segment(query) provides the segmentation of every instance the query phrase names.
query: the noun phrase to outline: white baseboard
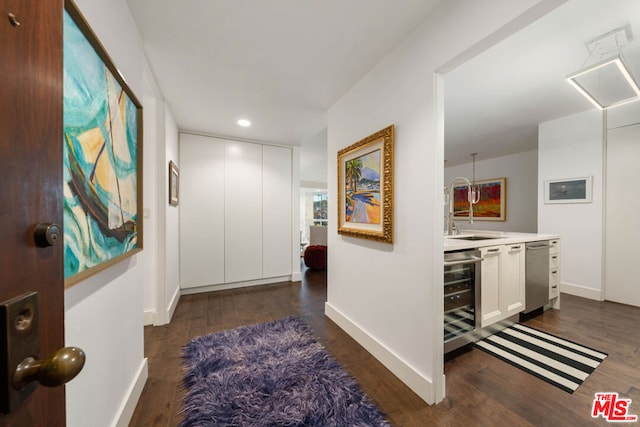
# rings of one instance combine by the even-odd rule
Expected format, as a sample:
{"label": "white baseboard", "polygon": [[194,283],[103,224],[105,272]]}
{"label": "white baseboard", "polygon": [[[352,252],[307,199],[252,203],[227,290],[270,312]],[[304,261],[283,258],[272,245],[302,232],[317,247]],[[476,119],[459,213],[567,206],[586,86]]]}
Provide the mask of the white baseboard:
{"label": "white baseboard", "polygon": [[166,314],[167,323],[170,323],[175,311],[181,295],[180,288],[181,287],[177,286],[173,296],[172,295],[171,301],[167,309],[167,316]]}
{"label": "white baseboard", "polygon": [[342,329],[354,339],[420,397],[429,404],[434,404],[434,384],[376,339],[370,335],[358,325],[326,301],[325,306],[325,315],[337,324]]}
{"label": "white baseboard", "polygon": [[148,362],[147,358],[144,358],[138,370],[137,375],[127,391],[126,398],[122,404],[116,418],[115,427],[128,427],[145,384],[148,378]]}
{"label": "white baseboard", "polygon": [[154,310],[145,310],[144,312],[143,326],[155,325],[157,316],[157,312]]}
{"label": "white baseboard", "polygon": [[194,294],[198,293],[224,290],[255,286],[275,283],[284,282],[289,282],[291,276],[282,276],[273,278],[255,280],[240,282],[226,283],[222,284],[188,288],[182,288],[180,291],[182,295]]}
{"label": "white baseboard", "polygon": [[289,279],[293,282],[301,281],[301,272],[294,272],[293,274],[292,272],[291,279]]}
{"label": "white baseboard", "polygon": [[564,293],[589,299],[600,301],[604,301],[602,290],[595,289],[582,286],[565,282],[561,282],[560,289],[562,293]]}
{"label": "white baseboard", "polygon": [[163,316],[160,316],[156,310],[144,310],[144,326],[160,326],[165,324],[170,323],[178,303],[181,294],[179,286],[177,287],[165,312],[159,313]]}

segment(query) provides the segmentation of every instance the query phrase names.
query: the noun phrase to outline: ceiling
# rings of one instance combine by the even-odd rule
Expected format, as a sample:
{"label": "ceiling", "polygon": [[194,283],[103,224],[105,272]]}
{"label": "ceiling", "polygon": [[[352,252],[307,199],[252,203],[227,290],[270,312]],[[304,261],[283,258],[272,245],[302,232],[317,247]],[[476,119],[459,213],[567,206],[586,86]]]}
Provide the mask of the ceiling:
{"label": "ceiling", "polygon": [[[158,83],[180,129],[228,137],[290,145],[301,145],[326,129],[326,111],[332,105],[435,10],[443,0],[182,0],[128,0],[142,38],[147,57]],[[581,68],[589,55],[586,42],[619,27],[626,27],[630,42],[622,50],[635,75],[640,79],[640,7],[639,0],[570,0],[554,11],[445,75],[445,157],[447,166],[470,162],[470,153],[478,153],[479,160],[531,150],[537,148],[537,128],[539,123],[593,108],[590,104],[565,81],[566,75]],[[249,118],[254,124],[249,128],[241,128],[235,122],[240,118]]]}
{"label": "ceiling", "polygon": [[447,74],[445,78],[445,157],[447,166],[471,162],[470,153],[478,153],[477,160],[512,154],[537,148],[537,128],[539,123],[594,108],[589,102],[566,82],[565,76],[582,68],[589,55],[585,43],[614,29],[626,26],[629,43],[621,50],[636,78],[640,80],[640,21],[640,1],[634,0],[570,0],[546,16],[533,23]]}
{"label": "ceiling", "polygon": [[[127,0],[142,37],[147,58],[161,90],[180,129],[229,137],[290,145],[300,145],[325,129],[327,110],[435,10],[443,0]],[[239,118],[248,118],[253,124],[248,128],[240,128],[236,122]]]}

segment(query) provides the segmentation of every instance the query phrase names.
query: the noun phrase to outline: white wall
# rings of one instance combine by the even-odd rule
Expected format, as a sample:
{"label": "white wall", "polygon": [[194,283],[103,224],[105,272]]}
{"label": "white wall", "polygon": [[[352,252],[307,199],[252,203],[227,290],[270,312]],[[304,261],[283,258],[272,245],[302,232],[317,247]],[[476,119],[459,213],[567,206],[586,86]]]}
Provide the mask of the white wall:
{"label": "white wall", "polygon": [[144,60],[144,94],[143,98],[144,112],[144,201],[144,223],[145,229],[144,242],[145,250],[142,255],[144,266],[144,325],[161,325],[169,323],[179,299],[179,263],[178,240],[179,235],[178,224],[180,207],[168,205],[168,164],[171,159],[179,166],[177,143],[178,137],[177,126],[158,86],[152,71]]}
{"label": "white wall", "polygon": [[[539,2],[498,0],[480,2],[462,0],[444,2],[438,12],[424,24],[330,108],[328,116],[328,185],[330,202],[335,203],[337,183],[335,156],[337,151],[391,124],[395,124],[394,215],[394,244],[390,245],[337,235],[335,204],[329,207],[328,299],[324,312],[357,340],[428,403],[440,401],[444,397],[442,327],[443,219],[442,215],[443,161],[442,110],[436,111],[436,94],[441,102],[441,92],[435,93],[434,73],[454,62],[460,63],[459,55],[469,57],[515,31],[559,2],[541,2],[543,8],[527,11]],[[526,16],[510,22],[525,12]]]}
{"label": "white wall", "polygon": [[144,267],[143,282],[143,299],[144,321],[145,325],[155,323],[157,310],[156,305],[158,289],[158,245],[157,241],[158,229],[157,200],[158,196],[157,181],[158,170],[157,165],[157,155],[160,136],[156,130],[158,107],[157,109],[154,83],[148,67],[145,62],[144,85],[144,94],[142,98],[144,130],[143,137],[144,142],[143,155],[143,181],[145,185],[143,195],[143,210],[144,250],[141,255]]}
{"label": "white wall", "polygon": [[165,277],[164,288],[164,320],[161,324],[169,322],[174,312],[180,297],[179,244],[179,220],[180,206],[172,206],[168,204],[169,181],[169,171],[168,166],[171,159],[179,168],[180,164],[178,144],[178,127],[166,103],[165,104],[164,114],[165,132],[165,156],[163,164],[163,173],[159,174],[160,179],[163,184],[158,187],[162,189],[159,196],[164,206],[165,212],[165,229],[164,252],[165,256],[163,261]]}
{"label": "white wall", "polygon": [[300,154],[300,187],[303,187],[300,193],[300,204],[297,210],[305,216],[297,220],[300,228],[299,233],[299,240],[309,242],[309,226],[313,224],[313,193],[319,190],[326,190],[327,186],[328,155],[327,148],[327,127],[313,137],[303,142],[299,150]]}
{"label": "white wall", "polygon": [[68,289],[65,293],[65,345],[81,347],[86,353],[86,362],[81,374],[66,385],[66,408],[67,427],[110,426],[118,422],[126,424],[132,414],[147,377],[147,361],[143,353],[143,304],[142,287],[143,271],[139,254],[109,268]]}
{"label": "white wall", "polygon": [[[469,224],[468,221],[456,221],[456,226],[460,229],[489,230],[527,232],[537,233],[537,187],[538,159],[537,150],[495,158],[476,161],[476,181],[498,178],[506,178],[506,221],[486,221],[475,219],[473,224]],[[454,178],[462,176],[472,179],[473,164],[469,163],[444,168],[445,183],[447,187]],[[445,217],[448,212],[448,206],[445,206]]]}
{"label": "white wall", "polygon": [[[603,253],[603,112],[594,109],[589,111],[539,124],[538,195],[538,232],[559,234],[561,238],[561,292],[602,300]],[[576,204],[544,204],[544,184],[546,180],[580,177],[593,176],[592,202]]]}
{"label": "white wall", "polygon": [[607,115],[607,129],[613,129],[624,126],[640,123],[640,102],[635,102],[628,104],[608,110]]}
{"label": "white wall", "polygon": [[292,147],[292,167],[291,171],[292,183],[292,210],[291,217],[292,221],[291,240],[292,249],[291,254],[292,270],[291,281],[301,281],[300,255],[299,250],[300,246],[301,208],[300,204],[295,202],[295,198],[297,194],[300,194],[300,158],[301,156],[299,147]]}
{"label": "white wall", "polygon": [[[67,426],[110,426],[119,422],[126,426],[132,413],[147,376],[147,364],[143,352],[143,269],[141,254],[137,254],[77,284],[65,292],[65,345],[79,346],[86,351],[87,359],[83,372],[66,386]],[[142,45],[135,25],[125,0],[76,0],[78,5],[135,94],[141,99],[144,92],[143,81],[143,60]],[[114,22],[119,24],[114,32]]]}
{"label": "white wall", "polygon": [[302,187],[326,188],[327,178],[327,167],[328,163],[327,156],[327,129],[325,129],[302,143],[300,149],[300,181]]}

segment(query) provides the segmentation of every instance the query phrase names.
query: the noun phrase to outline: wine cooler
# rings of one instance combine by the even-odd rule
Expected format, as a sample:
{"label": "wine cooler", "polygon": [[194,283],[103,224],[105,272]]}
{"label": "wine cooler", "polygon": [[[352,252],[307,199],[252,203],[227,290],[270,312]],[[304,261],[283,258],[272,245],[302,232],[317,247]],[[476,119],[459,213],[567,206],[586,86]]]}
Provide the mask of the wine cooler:
{"label": "wine cooler", "polygon": [[480,273],[482,257],[480,251],[474,250],[456,252],[449,252],[444,254],[444,352],[448,353],[476,340],[475,332],[478,324],[477,319],[480,292]]}

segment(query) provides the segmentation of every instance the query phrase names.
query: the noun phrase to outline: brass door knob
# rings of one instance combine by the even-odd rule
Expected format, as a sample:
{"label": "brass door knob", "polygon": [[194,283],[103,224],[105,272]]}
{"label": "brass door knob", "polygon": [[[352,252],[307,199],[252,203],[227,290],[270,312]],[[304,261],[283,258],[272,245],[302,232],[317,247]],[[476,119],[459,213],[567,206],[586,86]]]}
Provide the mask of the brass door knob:
{"label": "brass door knob", "polygon": [[37,381],[42,385],[48,387],[54,387],[62,385],[73,379],[82,369],[84,365],[86,357],[84,351],[76,347],[66,347],[59,350],[43,360],[37,360],[32,357],[24,359],[16,368],[13,378],[13,386],[16,390],[20,390],[27,386],[30,382]]}

